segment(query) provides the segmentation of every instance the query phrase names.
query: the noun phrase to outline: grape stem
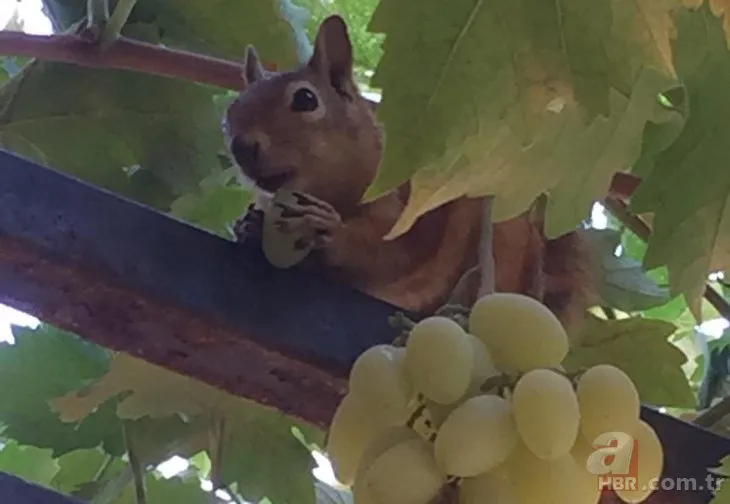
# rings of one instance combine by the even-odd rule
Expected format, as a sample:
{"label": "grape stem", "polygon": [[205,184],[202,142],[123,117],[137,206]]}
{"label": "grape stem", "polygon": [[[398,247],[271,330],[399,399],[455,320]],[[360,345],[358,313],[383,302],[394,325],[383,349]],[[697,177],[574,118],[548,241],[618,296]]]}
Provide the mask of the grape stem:
{"label": "grape stem", "polygon": [[489,378],[484,382],[480,388],[481,391],[487,393],[491,391],[496,388],[500,390],[500,396],[503,389],[511,387],[516,382],[519,377],[513,380],[511,377],[505,374],[499,374]]}
{"label": "grape stem", "polygon": [[486,196],[484,200],[483,218],[482,225],[483,225],[479,253],[479,265],[481,273],[478,297],[495,292],[495,264],[493,250],[493,231],[492,212],[494,196]]}
{"label": "grape stem", "polygon": [[416,421],[423,413],[426,409],[425,403],[421,402],[417,408],[414,411],[407,421],[406,424],[407,427],[412,429],[414,426]]}
{"label": "grape stem", "polygon": [[458,486],[462,478],[452,479],[454,478],[449,478],[449,479],[439,492],[428,504],[453,504],[459,502]]}
{"label": "grape stem", "polygon": [[450,295],[446,303],[435,312],[434,316],[448,317],[456,322],[466,330],[468,330],[468,319],[471,307],[470,293],[473,292],[474,282],[478,281],[477,298],[495,292],[495,264],[493,250],[493,229],[492,216],[493,196],[486,196],[484,200],[483,225],[479,248],[479,264],[463,273]]}
{"label": "grape stem", "polygon": [[402,312],[398,311],[393,315],[389,317],[389,325],[399,331],[399,335],[394,339],[392,344],[395,346],[405,346],[408,336],[408,335],[415,325],[415,322],[411,320]]}

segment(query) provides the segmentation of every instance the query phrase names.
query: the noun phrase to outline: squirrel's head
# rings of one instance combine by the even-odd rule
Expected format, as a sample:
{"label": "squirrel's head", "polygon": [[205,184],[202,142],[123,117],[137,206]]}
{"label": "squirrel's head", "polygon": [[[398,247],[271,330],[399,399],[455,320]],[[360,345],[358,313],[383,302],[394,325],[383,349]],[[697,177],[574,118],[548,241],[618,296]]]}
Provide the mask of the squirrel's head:
{"label": "squirrel's head", "polygon": [[227,145],[231,156],[245,177],[263,191],[271,193],[284,186],[311,194],[336,206],[357,203],[375,175],[380,157],[380,131],[373,116],[370,104],[360,96],[353,74],[352,47],[345,22],[338,16],[330,16],[320,25],[316,39],[313,54],[309,61],[294,71],[279,73],[265,71],[255,50],[248,46],[243,73],[246,85],[235,101],[228,107],[223,122]]}

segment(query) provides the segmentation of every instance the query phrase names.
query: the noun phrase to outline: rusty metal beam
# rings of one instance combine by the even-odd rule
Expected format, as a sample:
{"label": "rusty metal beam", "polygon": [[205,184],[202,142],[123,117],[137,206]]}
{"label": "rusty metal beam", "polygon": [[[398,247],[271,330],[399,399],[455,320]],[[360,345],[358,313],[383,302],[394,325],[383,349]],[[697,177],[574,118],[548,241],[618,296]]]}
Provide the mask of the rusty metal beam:
{"label": "rusty metal beam", "polygon": [[350,289],[295,271],[283,272],[268,265],[259,250],[244,250],[236,244],[45,167],[0,150],[0,301],[106,347],[127,352],[322,426],[328,425],[352,359],[370,345],[395,337],[386,319],[394,308]]}
{"label": "rusty metal beam", "polygon": [[[269,266],[258,250],[240,246],[55,171],[0,150],[0,301],[104,346],[120,350],[270,406],[325,428],[344,389],[349,365],[367,346],[392,340],[395,334],[386,321],[396,308],[349,289],[295,270],[279,271]],[[704,485],[708,467],[716,466],[720,458],[730,451],[730,440],[645,407],[641,415],[655,428],[667,448],[665,478],[678,484],[681,478],[693,478],[696,485]],[[653,495],[648,504],[705,504],[711,499],[708,489],[678,490],[674,488]],[[615,496],[605,495],[602,504],[615,502]]]}

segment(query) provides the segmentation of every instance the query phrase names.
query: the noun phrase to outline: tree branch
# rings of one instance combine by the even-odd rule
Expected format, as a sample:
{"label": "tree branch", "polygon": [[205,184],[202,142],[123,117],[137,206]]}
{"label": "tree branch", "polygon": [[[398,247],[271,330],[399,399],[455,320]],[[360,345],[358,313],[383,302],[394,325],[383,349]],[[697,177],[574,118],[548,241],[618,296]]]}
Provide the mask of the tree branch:
{"label": "tree branch", "polygon": [[694,419],[693,423],[702,427],[711,428],[725,417],[730,414],[730,397],[725,397],[717,403],[699,415]]}
{"label": "tree branch", "polygon": [[[607,198],[604,204],[607,209],[617,217],[620,221],[643,241],[648,242],[652,233],[651,229],[647,223],[640,217],[630,212],[626,203],[616,198]],[[723,318],[730,320],[730,304],[716,290],[709,285],[706,286],[704,297],[717,311]]]}
{"label": "tree branch", "polygon": [[38,35],[7,31],[0,31],[0,54],[38,58],[42,60],[70,63],[93,68],[112,68],[146,73],[171,78],[177,78],[234,90],[242,89],[244,85],[240,64],[227,60],[120,37],[110,46],[102,52],[95,43],[76,34]]}

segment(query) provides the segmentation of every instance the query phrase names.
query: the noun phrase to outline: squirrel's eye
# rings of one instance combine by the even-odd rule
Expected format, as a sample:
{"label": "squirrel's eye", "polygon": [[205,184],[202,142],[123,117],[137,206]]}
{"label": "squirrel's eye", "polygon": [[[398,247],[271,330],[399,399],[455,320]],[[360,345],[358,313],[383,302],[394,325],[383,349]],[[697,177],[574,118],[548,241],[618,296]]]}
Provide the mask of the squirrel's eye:
{"label": "squirrel's eye", "polygon": [[297,90],[293,95],[291,106],[291,110],[295,112],[311,112],[318,108],[318,100],[315,94],[309,89],[304,87]]}

